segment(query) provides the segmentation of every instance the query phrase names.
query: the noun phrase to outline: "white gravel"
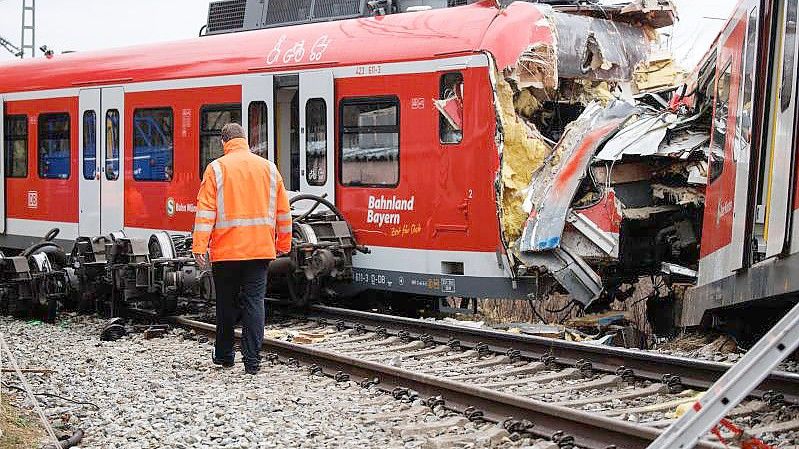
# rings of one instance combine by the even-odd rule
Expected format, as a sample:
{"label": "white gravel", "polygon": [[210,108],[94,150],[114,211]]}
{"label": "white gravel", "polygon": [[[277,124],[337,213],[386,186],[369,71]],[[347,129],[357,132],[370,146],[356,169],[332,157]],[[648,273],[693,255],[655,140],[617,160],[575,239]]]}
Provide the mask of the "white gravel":
{"label": "white gravel", "polygon": [[[213,366],[210,359],[211,344],[197,342],[182,330],[174,330],[162,338],[146,340],[139,333],[115,342],[102,342],[98,339],[103,322],[92,318],[71,316],[54,326],[0,318],[0,328],[22,367],[52,368],[57,372],[46,375],[28,374],[27,378],[36,392],[50,392],[78,401],[96,404],[100,410],[51,397],[40,396],[55,426],[65,432],[81,427],[87,432],[81,448],[281,448],[290,447],[313,448],[407,448],[421,447],[428,438],[407,439],[393,433],[390,426],[369,423],[368,416],[402,411],[407,406],[371,389],[365,390],[350,382],[338,384],[327,378],[311,377],[304,368],[263,365],[261,375],[245,376],[241,363],[231,370]],[[5,375],[2,381],[14,383],[15,377]],[[425,420],[436,419],[430,414]]]}

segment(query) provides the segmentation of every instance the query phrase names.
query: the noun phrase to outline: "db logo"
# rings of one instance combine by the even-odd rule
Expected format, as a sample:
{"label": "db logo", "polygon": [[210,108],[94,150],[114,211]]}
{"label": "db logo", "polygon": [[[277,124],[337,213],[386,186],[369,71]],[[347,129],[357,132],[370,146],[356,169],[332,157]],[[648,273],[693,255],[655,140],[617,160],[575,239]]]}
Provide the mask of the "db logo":
{"label": "db logo", "polygon": [[38,192],[36,191],[28,191],[27,194],[27,204],[28,208],[35,209],[39,208],[38,207]]}
{"label": "db logo", "polygon": [[176,204],[174,198],[170,197],[167,199],[166,206],[166,212],[169,217],[171,217],[175,215],[176,211]]}

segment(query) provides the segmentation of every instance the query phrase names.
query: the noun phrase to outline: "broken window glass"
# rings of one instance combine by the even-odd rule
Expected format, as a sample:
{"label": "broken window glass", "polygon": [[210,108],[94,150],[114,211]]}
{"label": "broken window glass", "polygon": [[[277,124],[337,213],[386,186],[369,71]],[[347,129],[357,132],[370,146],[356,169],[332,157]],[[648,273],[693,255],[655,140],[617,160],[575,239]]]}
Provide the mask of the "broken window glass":
{"label": "broken window glass", "polygon": [[440,88],[439,99],[435,103],[439,113],[439,126],[440,142],[443,144],[457,144],[461,142],[463,137],[463,76],[461,72],[444,73],[440,79]]}
{"label": "broken window glass", "polygon": [[306,176],[308,184],[314,186],[321,186],[326,183],[327,175],[327,106],[325,100],[321,98],[309,99],[306,105]]}
{"label": "broken window glass", "polygon": [[710,182],[715,181],[721,174],[723,170],[724,160],[724,152],[726,147],[727,133],[727,125],[729,113],[729,104],[731,73],[732,68],[731,61],[726,63],[725,68],[719,73],[716,85],[715,100],[715,108],[713,121],[714,125],[714,129],[711,143],[710,160]]}
{"label": "broken window glass", "polygon": [[395,97],[388,98],[369,98],[347,99],[342,102],[341,176],[343,184],[347,186],[370,186],[381,187],[396,186],[399,181],[399,100]]}

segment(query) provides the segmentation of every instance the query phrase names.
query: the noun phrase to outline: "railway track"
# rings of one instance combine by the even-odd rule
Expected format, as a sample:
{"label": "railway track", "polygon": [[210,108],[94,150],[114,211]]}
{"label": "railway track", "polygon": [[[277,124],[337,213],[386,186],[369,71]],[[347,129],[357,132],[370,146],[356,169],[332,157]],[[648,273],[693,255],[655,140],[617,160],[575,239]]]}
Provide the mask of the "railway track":
{"label": "railway track", "polygon": [[[340,377],[345,373],[355,380],[372,383],[399,398],[443,398],[448,408],[475,417],[505,424],[506,428],[519,429],[539,437],[567,436],[560,447],[609,448],[644,448],[671,424],[673,418],[668,414],[680,405],[693,403],[698,393],[725,369],[725,365],[554,340],[325,307],[313,307],[304,316],[288,316],[267,327],[267,334],[280,338],[267,338],[263,347],[272,359],[288,363],[304,363],[318,374]],[[742,404],[730,416],[753,432],[779,434],[780,441],[793,439],[791,432],[799,428],[799,418],[781,390],[775,390],[784,395],[764,392]],[[761,388],[784,387],[792,398],[799,376],[777,372]],[[184,318],[176,318],[177,324],[212,333],[215,326]],[[721,448],[726,446],[706,439],[698,448]]]}

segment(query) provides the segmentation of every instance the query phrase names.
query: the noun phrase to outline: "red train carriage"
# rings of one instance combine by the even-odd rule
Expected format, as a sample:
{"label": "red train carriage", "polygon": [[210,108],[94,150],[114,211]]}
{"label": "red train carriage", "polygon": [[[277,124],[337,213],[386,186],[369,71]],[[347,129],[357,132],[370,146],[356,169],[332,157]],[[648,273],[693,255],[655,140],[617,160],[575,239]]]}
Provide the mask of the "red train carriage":
{"label": "red train carriage", "polygon": [[[519,54],[534,41],[552,41],[549,27],[535,25],[544,16],[536,6],[518,3],[501,12],[488,2],[452,9],[288,27],[92,53],[80,53],[0,66],[0,106],[6,122],[3,140],[6,183],[0,223],[3,247],[23,248],[54,227],[60,228],[59,239],[65,243],[80,236],[99,236],[122,230],[131,237],[147,237],[157,230],[189,232],[193,225],[196,192],[205,166],[221,153],[218,137],[221,126],[228,121],[243,121],[253,149],[276,162],[290,191],[322,195],[339,206],[361,244],[368,245],[372,254],[355,257],[355,285],[422,294],[506,297],[527,295],[532,284],[515,281],[500,236],[493,185],[499,162],[491,75],[495,63],[502,68],[515,63]],[[454,88],[463,91],[463,132],[456,132],[440,117],[433,101]]]}
{"label": "red train carriage", "polygon": [[[797,280],[799,235],[796,231],[799,203],[797,176],[797,75],[796,0],[762,2],[745,0],[739,3],[733,16],[704,60],[698,76],[714,106],[711,165],[697,286],[691,290],[681,306],[680,323],[685,326],[725,323],[745,334],[764,330],[779,317],[778,310],[794,300],[799,287]],[[750,307],[743,313],[741,307]]]}

